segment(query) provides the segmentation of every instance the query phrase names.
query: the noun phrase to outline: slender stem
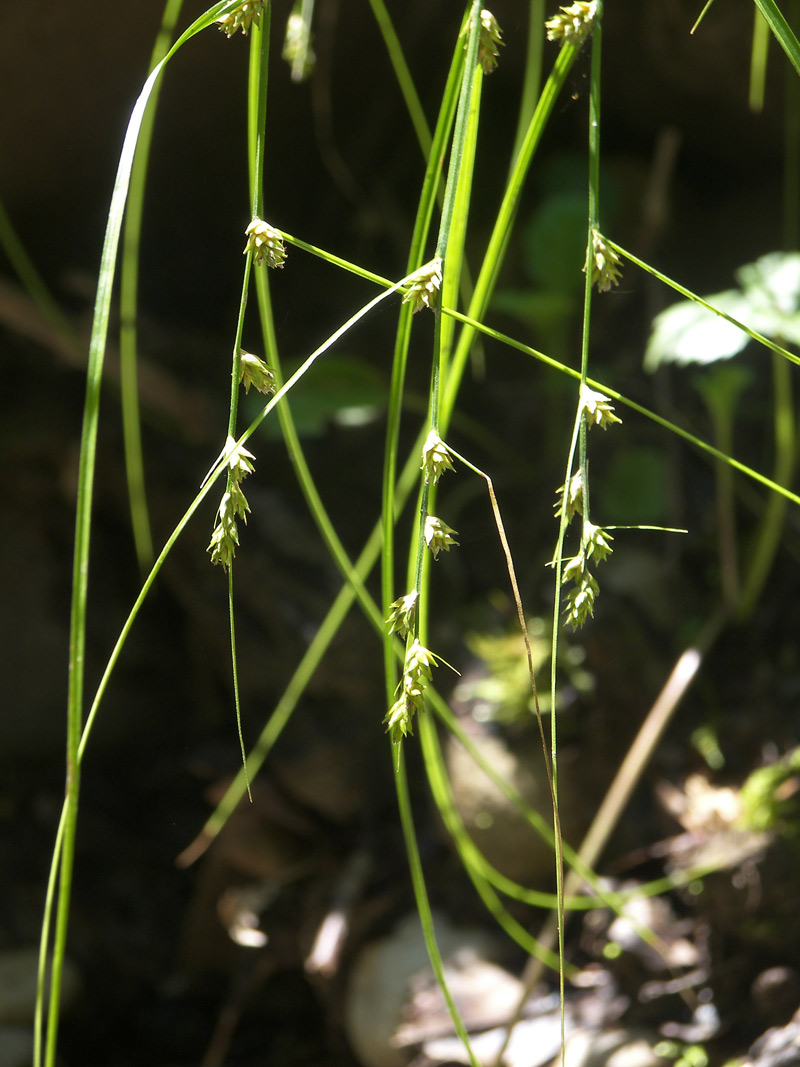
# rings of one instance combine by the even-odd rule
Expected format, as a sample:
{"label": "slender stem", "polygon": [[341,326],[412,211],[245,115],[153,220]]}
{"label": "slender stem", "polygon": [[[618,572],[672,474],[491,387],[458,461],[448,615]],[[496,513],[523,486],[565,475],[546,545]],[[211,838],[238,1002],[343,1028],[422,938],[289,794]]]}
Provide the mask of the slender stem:
{"label": "slender stem", "polygon": [[[752,613],[770,573],[783,531],[787,501],[785,496],[773,493],[768,500],[755,545],[749,557],[750,562],[743,583],[741,598],[738,605],[737,617],[744,621]],[[773,352],[772,362],[775,451],[773,478],[777,484],[786,485],[791,483],[796,466],[796,428],[790,368],[784,359]]]}
{"label": "slender stem", "polygon": [[240,747],[246,788],[251,804],[252,797],[247,769],[247,756],[243,736],[240,697],[235,623],[233,577],[234,567],[228,566],[228,591],[229,625],[233,687],[237,731]]}
{"label": "slender stem", "polygon": [[436,940],[434,925],[415,833],[402,746],[397,746],[398,750],[395,768],[395,781],[401,822],[418,912],[429,957],[433,971],[446,1003],[457,1034],[467,1052],[471,1067],[481,1067],[474,1055],[466,1028],[448,986],[441,957]]}
{"label": "slender stem", "polygon": [[545,37],[544,27],[545,17],[545,0],[529,0],[528,33],[524,79],[520,101],[518,124],[511,159],[512,174],[514,164],[518,156],[536,106],[542,74],[543,49]]}
{"label": "slender stem", "polygon": [[[783,205],[783,219],[784,249],[795,250],[800,246],[800,78],[787,65],[785,69],[784,130]],[[800,26],[800,0],[790,0],[787,6],[790,25]]]}
{"label": "slender stem", "polygon": [[431,135],[420,100],[403,53],[402,48],[383,0],[369,0],[374,16],[382,35],[398,85],[401,91],[424,157],[430,161],[432,142]]}
{"label": "slender stem", "polygon": [[754,9],[754,19],[752,37],[749,95],[748,103],[751,111],[759,113],[763,110],[767,70],[769,38],[769,28],[763,16],[756,6]]}

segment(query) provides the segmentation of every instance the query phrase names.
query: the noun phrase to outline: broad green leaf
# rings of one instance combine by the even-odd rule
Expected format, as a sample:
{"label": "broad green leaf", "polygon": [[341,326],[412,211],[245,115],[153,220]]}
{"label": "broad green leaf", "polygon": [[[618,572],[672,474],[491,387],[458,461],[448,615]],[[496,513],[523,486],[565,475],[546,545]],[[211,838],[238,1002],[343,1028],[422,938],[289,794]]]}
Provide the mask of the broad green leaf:
{"label": "broad green leaf", "polygon": [[[736,277],[742,289],[727,290],[705,298],[708,304],[768,338],[800,344],[800,253],[772,253],[738,269]],[[700,304],[690,301],[680,301],[655,317],[644,360],[645,370],[652,371],[662,364],[706,364],[733,357],[745,348],[751,338],[747,333]]]}

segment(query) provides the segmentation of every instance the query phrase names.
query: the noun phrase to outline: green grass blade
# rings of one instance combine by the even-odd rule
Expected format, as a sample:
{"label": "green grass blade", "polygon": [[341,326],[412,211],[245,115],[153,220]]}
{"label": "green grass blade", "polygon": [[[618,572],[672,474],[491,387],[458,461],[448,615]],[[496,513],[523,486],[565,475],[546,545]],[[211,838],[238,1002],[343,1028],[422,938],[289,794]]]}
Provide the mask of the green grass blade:
{"label": "green grass blade", "polygon": [[800,75],[800,43],[790,27],[785,17],[774,0],[753,0],[766,21],[771,31],[794,67],[796,72]]}
{"label": "green grass blade", "polygon": [[765,95],[769,41],[769,28],[764,18],[759,11],[755,8],[752,40],[750,76],[748,100],[751,111],[759,113],[763,110]]}
{"label": "green grass blade", "polygon": [[510,178],[536,107],[541,83],[543,60],[543,47],[545,39],[545,0],[529,0],[528,31],[524,79],[520,102],[517,130],[512,151]]}
{"label": "green grass blade", "polygon": [[424,157],[429,160],[431,154],[432,138],[422,106],[392,22],[383,0],[369,0],[376,21],[382,34],[394,73],[402,94]]}
{"label": "green grass blade", "polygon": [[3,203],[0,199],[0,247],[5,253],[13,270],[24,289],[30,297],[45,320],[67,343],[76,353],[80,353],[80,346],[71,325],[54,298],[19,237]]}
{"label": "green grass blade", "polygon": [[414,828],[403,753],[400,746],[395,767],[395,779],[402,830],[411,873],[412,882],[426,946],[433,971],[457,1033],[467,1053],[471,1067],[481,1067],[474,1055],[466,1028],[448,986],[443,964],[436,940],[435,929]]}

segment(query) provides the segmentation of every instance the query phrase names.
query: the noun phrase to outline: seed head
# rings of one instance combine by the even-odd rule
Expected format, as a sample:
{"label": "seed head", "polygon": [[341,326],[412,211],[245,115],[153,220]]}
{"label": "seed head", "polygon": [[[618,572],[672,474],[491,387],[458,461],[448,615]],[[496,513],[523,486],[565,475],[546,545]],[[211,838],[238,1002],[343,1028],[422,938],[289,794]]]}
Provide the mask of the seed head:
{"label": "seed head", "polygon": [[246,37],[252,24],[259,26],[265,4],[269,0],[242,0],[232,11],[216,20],[220,29],[229,38],[240,29]]}
{"label": "seed head", "polygon": [[605,530],[588,521],[584,521],[583,528],[584,552],[587,561],[591,558],[599,562],[605,560],[613,551],[611,544],[613,537]]}
{"label": "seed head", "polygon": [[225,459],[229,469],[231,480],[238,483],[245,477],[254,471],[254,467],[250,461],[255,459],[254,455],[242,445],[238,445],[234,437],[228,436],[225,448]]}
{"label": "seed head", "polygon": [[412,313],[418,312],[422,307],[429,307],[436,312],[438,298],[442,283],[442,259],[437,256],[433,260],[419,268],[409,279],[408,288],[403,298],[403,302],[412,304]]}
{"label": "seed head", "polygon": [[570,479],[566,487],[563,485],[559,488],[555,507],[556,511],[556,517],[560,518],[565,510],[568,523],[576,513],[583,515],[584,499],[584,491],[582,475],[580,469]]}
{"label": "seed head", "polygon": [[599,293],[609,291],[612,287],[618,285],[621,274],[621,259],[608,245],[600,233],[595,228],[592,235],[591,267],[592,273],[592,283],[596,285]]}
{"label": "seed head", "polygon": [[389,616],[385,621],[389,628],[388,634],[397,633],[403,638],[413,629],[417,603],[419,598],[419,592],[415,589],[392,603]]}
{"label": "seed head", "polygon": [[432,429],[429,434],[423,447],[423,458],[422,469],[425,473],[425,484],[436,484],[445,470],[455,470],[450,457],[449,450],[437,432]]}
{"label": "seed head", "polygon": [[243,253],[253,252],[256,265],[266,262],[268,267],[282,268],[286,257],[284,242],[279,232],[262,220],[254,219],[244,232],[248,239]]}
{"label": "seed head", "polygon": [[244,385],[245,392],[249,394],[249,389],[252,385],[256,390],[264,394],[273,393],[275,389],[274,382],[274,376],[264,361],[255,355],[242,350],[240,354],[239,371],[239,382]]}
{"label": "seed head", "polygon": [[448,551],[453,546],[459,546],[454,537],[458,532],[451,528],[440,519],[429,514],[425,521],[424,536],[426,544],[436,560],[440,551]]}
{"label": "seed head", "polygon": [[604,429],[611,425],[622,421],[614,412],[610,398],[582,384],[580,395],[580,402],[583,414],[586,418],[589,427],[597,425]]}
{"label": "seed head", "polygon": [[[590,572],[583,567],[573,589],[567,595],[567,603],[565,609],[565,622],[574,629],[584,624],[587,619],[593,615],[594,600],[599,592],[599,585]],[[565,568],[565,572],[569,564]]]}
{"label": "seed head", "polygon": [[561,7],[559,13],[545,23],[548,40],[560,40],[564,43],[569,41],[578,43],[586,37],[591,31],[597,8],[597,0],[580,0],[570,5]]}
{"label": "seed head", "polygon": [[484,74],[490,74],[497,66],[499,55],[498,46],[503,44],[501,37],[501,31],[495,18],[490,11],[483,9],[480,15],[480,36],[478,48],[478,55]]}

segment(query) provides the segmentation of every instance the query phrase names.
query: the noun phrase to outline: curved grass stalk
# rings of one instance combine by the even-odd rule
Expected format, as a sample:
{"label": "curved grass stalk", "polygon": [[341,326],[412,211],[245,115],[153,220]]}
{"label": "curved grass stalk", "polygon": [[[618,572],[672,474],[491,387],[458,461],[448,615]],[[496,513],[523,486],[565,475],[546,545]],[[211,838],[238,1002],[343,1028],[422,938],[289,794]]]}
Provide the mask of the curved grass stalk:
{"label": "curved grass stalk", "polygon": [[[140,572],[144,575],[152,564],[154,553],[146,495],[144,462],[142,450],[137,373],[137,332],[139,253],[147,172],[158,100],[161,84],[159,80],[155,85],[148,101],[142,121],[130,178],[130,185],[122,241],[120,269],[120,385],[124,450],[132,531]],[[162,17],[162,23],[152,52],[149,69],[153,70],[167,54],[184,0],[167,0]]]}
{"label": "curved grass stalk", "polygon": [[245,784],[249,800],[252,804],[252,796],[249,777],[247,773],[247,757],[242,727],[237,650],[236,641],[233,584],[233,566],[228,567],[228,590],[229,624],[234,699],[237,733],[242,760],[242,768],[245,775]]}
{"label": "curved grass stalk", "polygon": [[435,930],[414,827],[402,746],[398,746],[397,758],[395,762],[395,780],[401,824],[420,921],[433,972],[442,993],[457,1034],[465,1048],[471,1067],[481,1067],[473,1053],[466,1028],[448,986],[443,964],[436,940]]}
{"label": "curved grass stalk", "polygon": [[[268,61],[271,20],[271,6],[267,5],[260,24],[254,24],[251,29],[249,74],[248,79],[248,158],[251,192],[251,221],[256,221],[261,216],[267,94],[268,84]],[[227,440],[235,439],[239,401],[243,327],[254,253],[251,249],[246,252],[242,289],[232,356],[231,385]],[[246,788],[250,803],[252,798],[242,726],[237,652],[236,647],[233,584],[234,558],[227,565],[230,645],[236,722]],[[232,467],[227,474],[226,493],[230,494],[235,483]],[[267,268],[263,265],[256,275],[263,279]]]}
{"label": "curved grass stalk", "polygon": [[[65,811],[61,850],[51,971],[51,984],[44,1055],[46,1067],[54,1067],[59,1019],[61,986],[69,912],[80,784],[78,749],[83,722],[84,668],[92,503],[102,374],[120,232],[135,149],[148,100],[166,63],[186,41],[213,22],[231,4],[224,2],[214,6],[187,29],[149,76],[134,107],[125,136],[113,192],[102,253],[90,343],[79,462],[72,586],[67,722]],[[45,989],[39,986],[37,999],[43,1000]],[[41,964],[39,973],[44,973],[47,965]],[[49,912],[45,922],[49,927]]]}
{"label": "curved grass stalk", "polygon": [[419,725],[421,743],[429,782],[436,805],[460,855],[463,865],[487,909],[501,928],[527,953],[555,971],[559,969],[558,957],[539,944],[503,906],[492,885],[493,879],[488,876],[489,869],[495,877],[502,877],[492,869],[468,834],[461,818],[456,809],[436,731],[430,719],[423,717]]}

